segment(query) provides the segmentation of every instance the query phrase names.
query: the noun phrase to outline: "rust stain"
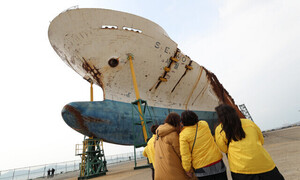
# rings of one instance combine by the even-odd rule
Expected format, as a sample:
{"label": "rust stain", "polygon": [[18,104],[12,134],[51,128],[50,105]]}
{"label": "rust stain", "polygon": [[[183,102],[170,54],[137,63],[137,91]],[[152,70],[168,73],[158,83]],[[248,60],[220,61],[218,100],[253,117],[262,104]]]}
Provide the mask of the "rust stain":
{"label": "rust stain", "polygon": [[86,121],[91,122],[95,122],[99,123],[99,122],[107,124],[110,124],[108,120],[105,120],[91,117],[83,117],[83,120]]}
{"label": "rust stain", "polygon": [[240,118],[245,118],[245,116],[244,116],[236,105],[233,98],[231,97],[227,91],[219,81],[215,75],[216,74],[214,74],[203,67],[206,72],[207,77],[209,81],[210,81],[214,91],[219,99],[221,103],[224,103],[229,105],[233,107],[237,112]]}
{"label": "rust stain", "polygon": [[201,68],[199,75],[195,84],[194,85],[192,90],[191,93],[190,93],[186,103],[185,104],[185,108],[187,111],[187,107],[191,97],[195,90],[201,78],[203,70],[203,69],[202,65],[200,68]]}
{"label": "rust stain", "polygon": [[103,82],[101,80],[101,74],[99,70],[100,69],[97,69],[94,65],[90,65],[84,57],[82,57],[83,61],[82,66],[83,69],[88,73],[95,79],[97,84],[103,89]]}
{"label": "rust stain", "polygon": [[90,136],[97,137],[95,134],[91,133],[85,125],[85,122],[95,122],[99,123],[99,122],[107,124],[109,124],[109,121],[95,118],[91,117],[83,117],[79,111],[75,108],[74,107],[66,104],[64,108],[75,116],[77,121],[78,122],[80,127],[78,128],[72,128],[75,130],[83,134]]}
{"label": "rust stain", "polygon": [[[55,51],[61,58],[65,63],[67,63],[68,66],[72,68],[75,72],[77,72],[74,68],[73,66],[68,59],[65,53],[59,49],[59,48],[54,45],[52,45],[52,46]],[[72,56],[71,61],[71,63],[73,59],[74,60]]]}
{"label": "rust stain", "polygon": [[80,112],[75,108],[74,107],[69,105],[65,105],[65,107],[64,108],[71,113],[76,117],[77,121],[79,124],[80,128],[76,129],[78,131],[84,134],[86,134],[86,132],[89,132],[87,128],[84,123],[84,121],[82,117]]}
{"label": "rust stain", "polygon": [[209,80],[207,80],[205,85],[201,90],[192,103],[193,106],[195,102],[199,97],[202,98],[204,94],[204,93],[208,87],[209,83]]}
{"label": "rust stain", "polygon": [[[153,87],[152,86],[149,90],[150,92],[153,88],[154,87],[156,88],[154,89],[157,89],[161,83],[162,81],[161,82],[160,78],[166,78],[166,76],[169,71],[165,71],[165,70],[164,68],[164,72],[162,76],[159,76],[158,80],[153,86]],[[177,47],[176,51],[172,57],[174,58],[178,57],[177,56],[180,51]],[[168,66],[166,67],[169,69],[171,69],[171,65],[172,65],[174,61],[171,60],[171,58],[170,58],[170,62]]]}
{"label": "rust stain", "polygon": [[[181,77],[173,88],[171,92],[172,93],[180,82],[186,74],[188,70],[191,70],[187,68],[186,69],[184,73]],[[188,66],[192,66],[191,65],[193,61],[191,60],[188,65]],[[202,73],[202,68],[201,71]]]}

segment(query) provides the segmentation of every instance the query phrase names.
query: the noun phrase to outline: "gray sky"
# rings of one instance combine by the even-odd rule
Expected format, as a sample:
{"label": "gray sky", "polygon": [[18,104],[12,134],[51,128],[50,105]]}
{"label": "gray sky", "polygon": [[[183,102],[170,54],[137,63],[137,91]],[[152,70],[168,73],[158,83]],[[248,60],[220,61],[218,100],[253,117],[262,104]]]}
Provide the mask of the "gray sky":
{"label": "gray sky", "polygon": [[[170,0],[161,1],[157,0],[148,1],[128,0],[87,0],[77,1],[73,0],[63,1],[57,0],[45,1],[31,0],[23,1],[19,0],[2,2],[0,14],[1,30],[1,91],[0,95],[1,99],[0,150],[0,170],[79,159],[75,154],[75,144],[81,144],[84,137],[67,126],[61,116],[61,110],[65,104],[75,101],[89,101],[89,84],[81,77],[64,63],[54,51],[49,43],[47,31],[50,21],[61,12],[72,6],[105,8],[127,12],[141,16],[151,20],[162,26],[173,40],[178,43],[178,47],[195,61],[204,66],[217,75],[220,81],[235,100],[237,105],[245,103],[254,120],[262,130],[272,129],[286,124],[300,121],[300,78],[299,74],[300,66],[300,1],[296,0],[227,0],[223,1],[211,0],[196,1]],[[113,145],[105,143],[104,147],[106,155],[123,153],[133,151],[133,147]],[[94,100],[102,100],[102,90],[94,85]]]}

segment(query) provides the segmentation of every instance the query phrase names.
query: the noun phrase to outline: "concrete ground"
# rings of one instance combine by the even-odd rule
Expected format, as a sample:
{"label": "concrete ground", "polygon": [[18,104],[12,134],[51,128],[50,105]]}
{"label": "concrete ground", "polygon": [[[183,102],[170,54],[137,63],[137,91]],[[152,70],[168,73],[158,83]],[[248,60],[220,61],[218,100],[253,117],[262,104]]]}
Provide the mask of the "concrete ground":
{"label": "concrete ground", "polygon": [[[285,129],[272,131],[264,133],[265,137],[265,144],[264,146],[270,154],[276,165],[279,170],[285,178],[287,180],[300,180],[300,125],[295,127]],[[149,168],[141,169],[137,170],[133,170],[134,163],[133,161],[107,167],[109,171],[108,171],[106,175],[91,179],[94,180],[126,180],[124,179],[139,180],[141,179],[146,180],[151,180],[151,169]],[[50,179],[57,180],[64,179],[73,180],[77,180],[78,172],[74,172],[55,176]],[[146,164],[146,160],[138,161],[138,165]],[[229,169],[227,169],[227,173],[230,180],[231,178]],[[224,159],[225,163],[228,167],[227,159]]]}
{"label": "concrete ground", "polygon": [[297,127],[293,127],[286,129],[278,130],[264,133],[265,137],[265,144],[264,146],[270,154],[278,169],[284,177],[287,180],[300,180],[300,126],[295,126]]}

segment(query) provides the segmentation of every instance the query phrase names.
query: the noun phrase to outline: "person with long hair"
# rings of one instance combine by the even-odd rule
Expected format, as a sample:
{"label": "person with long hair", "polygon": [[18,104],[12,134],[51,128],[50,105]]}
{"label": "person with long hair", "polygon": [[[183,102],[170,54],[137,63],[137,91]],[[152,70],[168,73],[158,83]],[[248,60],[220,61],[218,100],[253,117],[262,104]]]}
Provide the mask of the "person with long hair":
{"label": "person with long hair", "polygon": [[207,121],[199,121],[197,115],[192,111],[184,111],[181,115],[181,120],[183,128],[179,135],[180,143],[180,150],[182,161],[182,165],[187,175],[192,177],[192,174],[195,172],[196,177],[200,180],[227,180],[226,168],[223,162],[221,153],[215,142],[208,125]]}
{"label": "person with long hair", "polygon": [[217,144],[221,151],[228,154],[228,160],[233,180],[282,180],[284,179],[278,170],[269,153],[265,150],[263,146],[264,142],[264,138],[262,133],[258,126],[252,121],[248,119],[240,119],[235,109],[227,104],[221,104],[215,108],[217,113],[220,124],[216,127],[215,134],[215,139]]}
{"label": "person with long hair", "polygon": [[152,179],[154,180],[154,174],[155,170],[154,166],[155,156],[154,143],[156,136],[156,130],[158,127],[158,125],[154,124],[156,125],[152,125],[150,129],[153,135],[152,136],[149,140],[148,139],[147,146],[145,148],[143,152],[143,156],[147,157],[149,161],[150,167],[152,171]]}
{"label": "person with long hair", "polygon": [[155,171],[155,180],[182,180],[189,179],[184,170],[181,164],[180,150],[179,145],[180,119],[180,116],[176,113],[172,112],[165,118],[164,124],[159,126],[156,131],[156,139],[154,144],[155,152],[155,159],[154,163]]}

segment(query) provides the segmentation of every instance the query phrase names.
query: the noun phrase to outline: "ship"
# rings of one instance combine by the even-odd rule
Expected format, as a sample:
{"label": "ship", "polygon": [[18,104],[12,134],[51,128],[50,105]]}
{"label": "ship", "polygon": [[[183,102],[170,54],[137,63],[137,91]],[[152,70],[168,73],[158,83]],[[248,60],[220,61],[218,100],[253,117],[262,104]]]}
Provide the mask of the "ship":
{"label": "ship", "polygon": [[[62,110],[62,116],[67,125],[81,134],[102,139],[106,142],[124,145],[132,145],[145,142],[150,135],[145,135],[144,129],[148,133],[151,125],[163,123],[167,115],[171,112],[181,113],[186,110],[194,111],[198,116],[199,120],[203,120],[207,122],[213,134],[218,121],[217,115],[214,108],[220,104],[225,103],[230,105],[236,109],[240,117],[244,117],[232,98],[213,73],[193,60],[179,49],[177,43],[172,40],[164,29],[157,24],[145,18],[128,13],[108,9],[90,8],[79,8],[67,10],[61,13],[51,21],[48,31],[48,37],[51,45],[60,58],[71,68],[87,81],[101,87],[103,91],[103,101],[72,102],[64,106]],[[141,119],[141,113],[134,113],[134,103],[144,108],[144,119]],[[140,120],[143,127],[136,124]]]}

